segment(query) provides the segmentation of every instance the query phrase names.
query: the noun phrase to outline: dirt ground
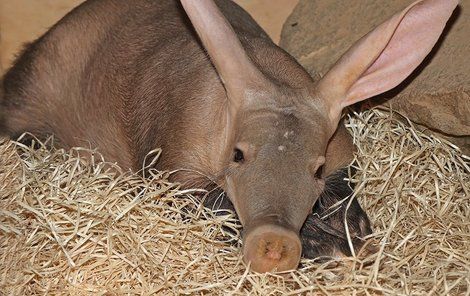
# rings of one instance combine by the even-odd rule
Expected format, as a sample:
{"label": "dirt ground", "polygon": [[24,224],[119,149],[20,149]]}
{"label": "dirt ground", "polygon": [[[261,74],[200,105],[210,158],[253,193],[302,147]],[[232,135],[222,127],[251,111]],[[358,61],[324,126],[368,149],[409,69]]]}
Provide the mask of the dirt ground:
{"label": "dirt ground", "polygon": [[[15,55],[20,49],[22,45],[26,42],[32,41],[45,31],[71,9],[82,2],[83,0],[2,0],[0,2],[0,74],[4,70],[9,67]],[[277,43],[280,38],[280,34],[283,23],[299,0],[234,0],[249,12],[272,37]]]}

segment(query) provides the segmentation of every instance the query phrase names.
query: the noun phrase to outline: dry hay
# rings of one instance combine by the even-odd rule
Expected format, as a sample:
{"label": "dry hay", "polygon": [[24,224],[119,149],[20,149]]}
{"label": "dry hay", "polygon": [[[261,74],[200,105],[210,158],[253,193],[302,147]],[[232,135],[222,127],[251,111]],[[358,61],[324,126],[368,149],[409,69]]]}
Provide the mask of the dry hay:
{"label": "dry hay", "polygon": [[98,157],[92,166],[75,157],[74,151],[40,149],[34,150],[17,143],[2,141],[0,148],[0,293],[11,295],[112,295],[117,294],[140,295],[161,294],[276,295],[317,294],[346,295],[394,294],[409,295],[470,295],[470,179],[469,158],[464,156],[451,144],[419,132],[408,123],[399,122],[390,112],[374,110],[352,116],[347,124],[359,149],[354,165],[359,170],[352,181],[356,183],[356,192],[370,217],[375,231],[371,239],[378,247],[378,252],[362,260],[353,258],[320,263],[304,259],[300,268],[286,276],[253,274],[241,262],[238,239],[228,234],[222,226],[240,229],[233,215],[217,216],[202,208],[196,197],[202,195],[196,191],[179,191],[177,186],[167,181],[168,174],[155,171],[147,179],[127,173],[115,177]]}

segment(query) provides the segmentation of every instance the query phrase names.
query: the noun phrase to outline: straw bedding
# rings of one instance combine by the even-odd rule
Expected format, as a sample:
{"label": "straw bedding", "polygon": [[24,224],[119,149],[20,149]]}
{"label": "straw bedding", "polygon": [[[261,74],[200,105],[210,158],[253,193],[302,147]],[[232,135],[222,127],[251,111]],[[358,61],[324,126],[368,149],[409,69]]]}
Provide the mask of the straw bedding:
{"label": "straw bedding", "polygon": [[[349,258],[324,262],[302,260],[300,268],[285,276],[250,273],[240,258],[240,243],[236,233],[241,229],[233,214],[216,215],[200,206],[201,190],[182,191],[167,181],[168,173],[152,171],[147,178],[127,172],[116,176],[97,155],[92,164],[75,157],[77,151],[66,151],[42,147],[36,150],[4,139],[0,144],[0,294],[9,295],[143,295],[202,294],[225,295],[290,295],[305,294],[358,295],[392,294],[407,295],[470,295],[470,178],[469,159],[450,143],[422,133],[405,120],[399,120],[388,111],[373,110],[351,116],[346,123],[359,150],[353,165],[358,172],[350,181],[356,183],[355,193],[368,213],[374,228],[370,241],[378,251],[366,258]],[[150,160],[155,159],[161,151],[156,150]]]}

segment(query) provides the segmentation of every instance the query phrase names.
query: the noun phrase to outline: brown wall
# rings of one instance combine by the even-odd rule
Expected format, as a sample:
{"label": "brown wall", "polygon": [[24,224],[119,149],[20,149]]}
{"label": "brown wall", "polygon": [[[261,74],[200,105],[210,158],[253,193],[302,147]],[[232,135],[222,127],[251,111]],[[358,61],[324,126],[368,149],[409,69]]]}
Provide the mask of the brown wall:
{"label": "brown wall", "polygon": [[[0,0],[0,73],[10,65],[15,55],[24,43],[35,39],[54,23],[64,15],[72,8],[84,0]],[[279,41],[282,25],[299,0],[234,0],[247,10],[273,38],[277,42]]]}

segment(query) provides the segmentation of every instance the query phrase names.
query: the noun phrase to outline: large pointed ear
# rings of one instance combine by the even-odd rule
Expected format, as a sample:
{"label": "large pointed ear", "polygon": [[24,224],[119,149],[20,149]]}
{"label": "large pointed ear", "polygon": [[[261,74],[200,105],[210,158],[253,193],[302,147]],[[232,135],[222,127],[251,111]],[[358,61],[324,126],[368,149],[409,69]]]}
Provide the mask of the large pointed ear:
{"label": "large pointed ear", "polygon": [[458,0],[424,0],[415,2],[402,11],[383,23],[356,42],[337,62],[331,69],[319,82],[317,88],[329,108],[329,116],[334,126],[338,123],[339,118],[344,107],[379,94],[391,89],[401,83],[423,60],[432,49],[437,41],[454,9],[458,5]]}
{"label": "large pointed ear", "polygon": [[265,82],[265,77],[254,65],[246,53],[231,25],[220,11],[213,0],[180,0],[195,29],[210,57],[223,83],[228,95],[229,100],[236,105],[240,104],[247,89],[255,87]]}

